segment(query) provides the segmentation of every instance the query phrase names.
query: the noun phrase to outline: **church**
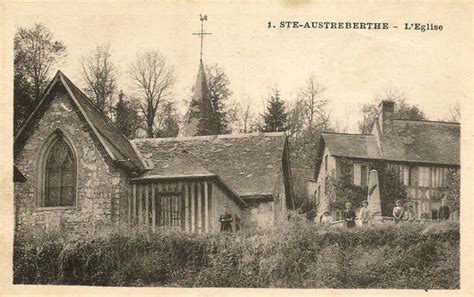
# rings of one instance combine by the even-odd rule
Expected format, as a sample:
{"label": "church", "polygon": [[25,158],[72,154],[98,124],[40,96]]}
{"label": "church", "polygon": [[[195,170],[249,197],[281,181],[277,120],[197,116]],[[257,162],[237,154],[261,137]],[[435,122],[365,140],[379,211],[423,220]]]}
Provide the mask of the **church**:
{"label": "church", "polygon": [[233,219],[233,230],[266,228],[276,225],[280,219],[286,218],[286,209],[292,207],[292,189],[288,141],[286,133],[264,133],[212,135],[212,130],[202,135],[202,127],[211,104],[203,63],[201,59],[191,104],[178,138],[147,138],[128,140],[114,124],[64,73],[58,71],[24,123],[16,132],[14,138],[14,161],[15,177],[14,182],[15,227],[18,231],[33,228],[63,232],[88,232],[104,226],[129,227],[144,227],[150,230],[166,229],[192,233],[214,233],[220,230],[218,219],[225,205]]}

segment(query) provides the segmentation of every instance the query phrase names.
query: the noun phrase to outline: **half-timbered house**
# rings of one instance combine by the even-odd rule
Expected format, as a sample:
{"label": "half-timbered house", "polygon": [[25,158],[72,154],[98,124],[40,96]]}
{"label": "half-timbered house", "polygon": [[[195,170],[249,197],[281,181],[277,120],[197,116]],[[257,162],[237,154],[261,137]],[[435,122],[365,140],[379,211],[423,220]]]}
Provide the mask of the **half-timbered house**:
{"label": "half-timbered house", "polygon": [[405,186],[407,192],[406,203],[413,206],[418,219],[427,218],[436,218],[436,211],[440,204],[440,200],[445,194],[443,190],[448,172],[452,170],[458,171],[460,167],[460,125],[456,123],[435,121],[394,119],[394,101],[383,101],[379,108],[379,115],[375,120],[370,134],[322,133],[320,140],[313,180],[309,182],[308,188],[309,194],[318,205],[318,217],[325,211],[330,211],[336,221],[340,219],[342,210],[330,208],[330,199],[336,199],[335,195],[331,195],[327,180],[330,175],[337,177],[341,175],[342,160],[350,162],[353,185],[364,187],[368,184],[370,166],[373,161],[381,161],[389,168],[398,174],[400,183]]}

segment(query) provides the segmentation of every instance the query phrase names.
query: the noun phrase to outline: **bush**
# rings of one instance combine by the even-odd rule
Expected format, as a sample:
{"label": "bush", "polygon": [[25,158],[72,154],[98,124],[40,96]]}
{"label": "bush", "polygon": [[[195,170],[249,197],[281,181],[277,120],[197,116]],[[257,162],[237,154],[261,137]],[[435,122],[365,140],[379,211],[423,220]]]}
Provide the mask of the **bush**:
{"label": "bush", "polygon": [[57,234],[17,234],[14,248],[14,282],[18,284],[65,284],[88,285],[133,286],[233,287],[343,288],[416,288],[420,289],[459,288],[459,227],[457,223],[442,223],[422,226],[417,224],[385,225],[363,228],[348,229],[333,227],[320,228],[297,216],[292,215],[289,222],[280,223],[278,228],[262,231],[225,234],[193,235],[161,231],[151,234],[142,230],[124,230],[108,232],[95,237],[67,238]]}

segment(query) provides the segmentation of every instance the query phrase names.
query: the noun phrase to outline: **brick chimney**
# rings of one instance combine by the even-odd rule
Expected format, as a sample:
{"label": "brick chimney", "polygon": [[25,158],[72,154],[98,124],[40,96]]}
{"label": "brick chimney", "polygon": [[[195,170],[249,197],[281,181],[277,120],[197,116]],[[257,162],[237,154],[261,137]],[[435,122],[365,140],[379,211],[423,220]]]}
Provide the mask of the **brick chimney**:
{"label": "brick chimney", "polygon": [[394,130],[394,102],[389,100],[385,100],[380,103],[379,108],[379,122],[382,134],[383,135],[388,135],[393,134]]}

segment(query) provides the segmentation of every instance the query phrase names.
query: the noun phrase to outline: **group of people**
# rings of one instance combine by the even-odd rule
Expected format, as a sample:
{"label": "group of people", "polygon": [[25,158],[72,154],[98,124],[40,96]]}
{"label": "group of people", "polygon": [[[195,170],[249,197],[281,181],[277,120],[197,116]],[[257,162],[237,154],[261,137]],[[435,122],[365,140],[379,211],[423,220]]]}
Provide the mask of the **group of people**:
{"label": "group of people", "polygon": [[[352,208],[352,203],[348,202],[345,205],[345,209],[342,214],[342,219],[344,223],[347,228],[352,228],[356,226],[356,219],[360,220],[362,226],[368,226],[370,223],[373,217],[368,208],[368,201],[362,201],[362,206],[359,211],[359,215],[357,217],[355,212]],[[401,200],[397,200],[393,209],[392,214],[394,218],[395,223],[397,224],[402,221],[411,222],[416,222],[416,214],[412,205],[408,205],[407,209],[403,206]],[[450,213],[449,207],[446,204],[444,198],[438,210],[438,221],[444,221],[449,219]],[[320,225],[330,225],[332,220],[329,212],[325,211],[319,220]]]}

